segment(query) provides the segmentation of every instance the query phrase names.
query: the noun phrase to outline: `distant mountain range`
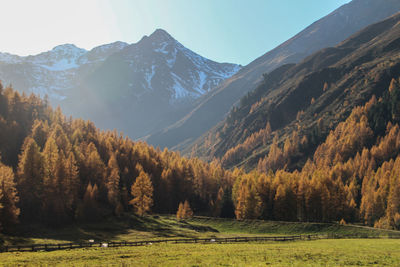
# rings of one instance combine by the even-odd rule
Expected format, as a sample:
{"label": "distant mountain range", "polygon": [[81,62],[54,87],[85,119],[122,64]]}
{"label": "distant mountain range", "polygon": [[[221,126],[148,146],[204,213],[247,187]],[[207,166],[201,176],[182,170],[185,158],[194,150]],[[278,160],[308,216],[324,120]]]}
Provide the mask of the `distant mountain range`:
{"label": "distant mountain range", "polygon": [[103,128],[115,128],[128,134],[133,138],[137,138],[147,134],[181,118],[187,109],[192,107],[194,101],[214,88],[225,79],[233,75],[240,69],[240,65],[225,63],[218,63],[207,59],[186,48],[161,28],[149,36],[145,36],[137,43],[129,45],[123,42],[117,42],[96,47],[89,51],[79,48],[72,44],[59,45],[50,51],[33,56],[22,57],[5,53],[0,53],[0,77],[3,82],[12,84],[17,88],[27,93],[34,93],[43,96],[47,94],[51,103],[55,105],[60,105],[67,114],[92,120]]}
{"label": "distant mountain range", "polygon": [[221,121],[238,101],[250,91],[254,89],[262,80],[264,73],[268,73],[285,64],[292,63],[297,63],[313,53],[323,48],[334,46],[356,32],[369,25],[384,19],[400,11],[400,0],[354,0],[342,6],[328,15],[312,24],[292,38],[243,67],[239,72],[219,85],[215,90],[201,98],[195,108],[189,111],[183,119],[150,136],[147,140],[151,144],[163,147],[163,146],[183,150],[191,145],[195,140]]}
{"label": "distant mountain range", "polygon": [[52,50],[32,56],[21,57],[7,53],[0,53],[0,76],[3,82],[10,83],[26,93],[34,93],[43,96],[47,94],[50,100],[52,101],[65,99],[67,93],[74,85],[77,79],[86,68],[94,68],[103,62],[107,57],[116,52],[121,50],[129,44],[121,42],[113,43],[97,47],[89,51],[79,48],[72,44],[67,44],[56,46]]}
{"label": "distant mountain range", "polygon": [[144,36],[139,42],[132,44],[117,42],[96,47],[89,51],[79,48],[72,44],[61,45],[38,55],[22,57],[0,52],[0,79],[6,84],[10,83],[17,89],[27,93],[47,94],[53,106],[60,105],[65,114],[92,120],[102,129],[117,129],[135,139],[143,138],[152,145],[187,151],[203,135],[208,135],[207,131],[221,122],[242,97],[262,83],[264,75],[288,63],[298,63],[313,53],[323,48],[334,46],[363,28],[394,14],[400,10],[400,0],[354,0],[314,23],[289,40],[243,67],[236,64],[214,62],[201,56],[186,48],[161,28],[157,30],[149,36]]}

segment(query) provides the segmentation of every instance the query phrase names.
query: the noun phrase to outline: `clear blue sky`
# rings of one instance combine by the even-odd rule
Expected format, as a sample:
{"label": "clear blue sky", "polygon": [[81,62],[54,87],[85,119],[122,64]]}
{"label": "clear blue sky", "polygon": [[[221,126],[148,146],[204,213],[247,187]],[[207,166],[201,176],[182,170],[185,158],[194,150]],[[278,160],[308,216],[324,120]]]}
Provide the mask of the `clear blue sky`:
{"label": "clear blue sky", "polygon": [[137,42],[144,35],[149,35],[157,28],[163,28],[184,45],[203,56],[221,62],[232,62],[244,65],[293,36],[311,23],[328,14],[351,0],[140,0],[13,0],[0,0],[2,4],[2,13],[0,17],[0,30],[1,36],[0,51],[23,55],[34,54],[51,49],[56,45],[64,43],[73,43],[86,49],[102,44],[119,40],[131,43]]}

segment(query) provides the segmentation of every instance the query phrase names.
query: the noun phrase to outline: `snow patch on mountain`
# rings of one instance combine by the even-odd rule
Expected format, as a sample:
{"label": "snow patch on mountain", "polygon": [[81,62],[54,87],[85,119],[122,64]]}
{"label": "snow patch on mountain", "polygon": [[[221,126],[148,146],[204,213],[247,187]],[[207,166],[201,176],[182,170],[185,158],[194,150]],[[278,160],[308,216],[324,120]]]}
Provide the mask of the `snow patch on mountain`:
{"label": "snow patch on mountain", "polygon": [[[168,92],[159,94],[164,97],[170,95],[168,100],[172,105],[178,101],[193,100],[205,94],[225,79],[230,77],[240,69],[239,65],[224,63],[218,63],[205,58],[186,48],[163,30],[159,29],[152,34],[144,37],[138,43],[129,45],[123,42],[116,42],[99,46],[88,51],[71,44],[67,44],[56,46],[52,50],[35,55],[22,57],[6,53],[0,53],[0,79],[6,82],[14,84],[23,91],[36,93],[42,96],[47,94],[50,100],[65,100],[70,89],[79,88],[81,80],[100,66],[111,63],[113,67],[109,72],[114,72],[114,64],[116,64],[115,71],[124,65],[129,67],[123,71],[132,74],[127,76],[126,81],[122,80],[118,82],[134,95],[141,95],[152,92]],[[116,62],[120,59],[124,62],[120,67]],[[11,64],[15,64],[13,68],[7,67]],[[109,61],[113,56],[114,60]]]}
{"label": "snow patch on mountain", "polygon": [[167,59],[167,65],[170,67],[168,68],[172,68],[174,64],[176,61],[177,50],[175,47],[172,52]]}
{"label": "snow patch on mountain", "polygon": [[148,88],[151,89],[152,89],[151,82],[152,79],[155,73],[155,67],[157,66],[153,65],[151,67],[151,72],[149,72],[145,73],[145,79],[147,83]]}
{"label": "snow patch on mountain", "polygon": [[47,70],[54,71],[62,71],[74,68],[78,68],[79,66],[75,60],[66,59],[62,59],[58,61],[51,64],[53,65],[46,65],[38,64],[38,65],[47,69]]}
{"label": "snow patch on mountain", "polygon": [[[109,55],[122,49],[129,44],[121,42],[116,43],[108,44],[96,47],[89,51],[78,47],[72,44],[67,44],[56,46],[52,50],[35,55],[23,56],[23,57],[6,53],[0,53],[0,79],[8,83],[18,85],[18,88],[25,92],[38,94],[42,96],[48,95],[49,99],[60,101],[66,99],[65,92],[76,85],[74,80],[79,74],[81,66],[94,65],[105,60]],[[6,67],[11,64],[19,64],[12,68]]]}
{"label": "snow patch on mountain", "polygon": [[36,65],[38,65],[52,71],[62,71],[70,69],[80,67],[77,63],[78,59],[82,56],[88,52],[85,49],[79,48],[72,44],[64,44],[66,45],[61,45],[54,47],[51,51],[45,52],[35,56],[29,56],[25,58],[26,61]]}
{"label": "snow patch on mountain", "polygon": [[[162,76],[164,77],[169,76],[173,82],[172,84],[165,84],[166,88],[171,94],[170,104],[188,98],[195,99],[203,95],[211,90],[221,82],[235,74],[242,67],[236,64],[218,63],[201,56],[185,47],[163,30],[159,29],[149,36],[142,39],[142,49],[152,49],[154,56],[159,59],[160,64],[165,64],[171,73],[165,73],[165,68],[159,68],[155,71],[163,71]],[[154,77],[153,69],[150,73],[144,75]],[[139,62],[145,59],[140,59],[136,64],[141,65],[147,62]],[[152,89],[149,84],[148,89]],[[142,54],[149,54],[147,52]]]}
{"label": "snow patch on mountain", "polygon": [[173,97],[170,101],[171,104],[176,102],[177,100],[181,100],[186,98],[189,97],[195,97],[192,92],[191,94],[182,84],[183,83],[181,77],[172,72],[172,75],[174,82],[171,89],[172,89]]}
{"label": "snow patch on mountain", "polygon": [[207,76],[203,71],[201,71],[197,74],[199,74],[198,86],[194,88],[201,94],[204,94],[205,92],[205,90],[203,88],[206,82]]}
{"label": "snow patch on mountain", "polygon": [[155,50],[153,51],[161,53],[165,54],[168,54],[169,52],[165,50],[165,49],[168,44],[168,42],[163,42],[160,44],[160,48],[153,49]]}

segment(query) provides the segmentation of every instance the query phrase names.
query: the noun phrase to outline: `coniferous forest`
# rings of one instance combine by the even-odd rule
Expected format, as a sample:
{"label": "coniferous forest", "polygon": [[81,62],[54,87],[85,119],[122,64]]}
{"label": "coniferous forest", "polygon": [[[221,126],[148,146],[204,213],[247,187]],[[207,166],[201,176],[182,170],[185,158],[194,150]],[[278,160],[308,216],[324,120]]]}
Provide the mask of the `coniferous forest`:
{"label": "coniferous forest", "polygon": [[[99,222],[108,218],[119,218],[127,214],[175,214],[180,221],[198,215],[228,218],[310,222],[348,222],[388,229],[400,229],[400,68],[399,57],[400,15],[398,14],[364,29],[332,48],[327,48],[313,54],[297,64],[286,64],[264,75],[260,85],[243,97],[237,106],[232,106],[225,119],[198,139],[194,136],[173,149],[181,149],[182,153],[166,149],[155,148],[142,141],[134,141],[118,131],[101,131],[92,121],[67,117],[60,108],[52,108],[47,97],[43,99],[33,94],[20,93],[10,86],[0,85],[0,232],[5,233],[17,233],[17,228],[35,224],[58,227],[74,224]],[[164,31],[158,30],[154,37],[171,39]],[[204,118],[204,122],[213,115],[212,110]],[[171,127],[172,134],[178,128]]]}
{"label": "coniferous forest", "polygon": [[149,211],[159,213],[176,213],[179,203],[187,200],[199,214],[220,214],[223,199],[231,202],[230,198],[223,198],[224,194],[229,194],[234,178],[232,173],[223,169],[216,161],[208,164],[196,159],[185,159],[175,152],[157,150],[141,142],[135,142],[116,132],[101,132],[90,121],[74,120],[63,115],[60,109],[53,110],[46,102],[33,95],[29,96],[21,95],[9,87],[1,89],[0,97],[1,161],[0,220],[3,231],[11,231],[16,222],[23,224],[35,222],[58,226],[68,224],[75,221],[97,221],[107,216],[118,216],[128,210],[142,215]]}
{"label": "coniferous forest", "polygon": [[[393,79],[383,96],[377,99],[374,95],[365,105],[354,108],[348,118],[337,126],[315,150],[313,157],[309,158],[301,169],[290,172],[284,169],[291,157],[301,152],[307,142],[294,133],[281,150],[277,144],[273,144],[268,155],[259,161],[257,170],[246,172],[242,169],[224,170],[217,160],[207,164],[196,158],[186,159],[177,152],[155,149],[143,142],[135,142],[115,131],[99,131],[92,122],[64,117],[60,109],[53,110],[46,101],[34,95],[26,96],[8,87],[0,89],[0,149],[1,153],[0,182],[0,219],[2,232],[12,232],[16,225],[35,222],[53,226],[61,226],[76,222],[98,221],[110,216],[120,216],[125,212],[134,212],[139,215],[150,213],[175,213],[183,208],[183,202],[196,214],[220,217],[235,217],[240,220],[258,218],[272,220],[326,222],[343,220],[347,222],[360,222],[376,227],[396,229],[400,228],[400,154],[400,80]],[[266,135],[270,132],[267,125]]]}
{"label": "coniferous forest", "polygon": [[105,265],[142,266],[400,266],[400,37],[400,0],[378,0],[278,1],[195,1],[69,1],[5,1],[0,23],[3,40],[0,44],[0,266],[101,266]]}

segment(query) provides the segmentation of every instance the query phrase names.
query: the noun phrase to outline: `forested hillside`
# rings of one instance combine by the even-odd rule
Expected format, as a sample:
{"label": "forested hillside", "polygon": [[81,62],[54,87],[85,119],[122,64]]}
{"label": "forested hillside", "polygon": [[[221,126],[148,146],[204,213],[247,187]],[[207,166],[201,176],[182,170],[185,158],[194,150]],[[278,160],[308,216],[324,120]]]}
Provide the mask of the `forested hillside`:
{"label": "forested hillside", "polygon": [[34,222],[48,224],[55,226],[68,224],[74,221],[95,221],[110,215],[118,216],[125,211],[134,211],[132,205],[138,200],[133,201],[137,190],[144,191],[149,187],[134,182],[139,179],[151,184],[150,192],[144,192],[152,199],[148,203],[151,212],[164,213],[175,213],[180,202],[187,200],[197,213],[219,215],[225,190],[228,194],[234,180],[232,174],[224,170],[216,163],[207,164],[197,159],[184,159],[177,153],[157,150],[141,142],[134,142],[115,132],[101,132],[89,121],[77,120],[65,117],[60,109],[54,110],[44,101],[33,95],[29,96],[21,95],[9,87],[0,87],[0,146],[1,156],[0,179],[0,222],[4,231],[11,231],[17,221],[26,224]]}
{"label": "forested hillside", "polygon": [[[0,123],[2,161],[0,169],[0,220],[3,232],[12,232],[18,221],[23,225],[34,223],[56,226],[77,222],[98,221],[110,216],[120,216],[125,212],[135,212],[142,216],[145,212],[166,213],[176,213],[180,203],[188,201],[196,214],[229,217],[235,213],[237,219],[256,218],[296,221],[337,221],[362,222],[380,227],[399,228],[400,186],[399,180],[400,164],[399,150],[400,146],[400,81],[392,80],[389,90],[380,99],[372,98],[364,107],[356,107],[346,121],[342,122],[316,150],[313,160],[309,160],[301,171],[289,172],[279,168],[276,172],[261,159],[257,170],[247,173],[239,169],[227,172],[216,161],[208,164],[196,159],[186,159],[174,152],[156,150],[142,142],[134,142],[115,132],[100,132],[91,122],[66,118],[59,109],[54,111],[45,102],[34,96],[22,96],[9,87],[0,91]],[[274,164],[282,164],[283,156],[279,147],[275,147]],[[290,151],[295,154],[299,148],[294,141]]]}
{"label": "forested hillside", "polygon": [[[150,144],[164,146],[183,151],[193,144],[200,137],[220,122],[225,119],[231,108],[239,103],[240,99],[261,83],[263,73],[269,73],[286,64],[299,63],[309,56],[321,49],[338,45],[341,42],[369,25],[379,22],[400,11],[400,2],[396,0],[353,0],[337,9],[328,15],[315,22],[285,42],[252,61],[232,77],[223,82],[209,94],[205,95],[189,113],[179,121],[159,132],[153,133],[147,140]],[[276,20],[277,28],[283,21]],[[237,145],[237,139],[233,139],[233,145]],[[266,34],[260,31],[261,35]],[[335,52],[331,48],[330,52]],[[325,64],[330,64],[328,60]],[[252,127],[249,132],[253,131]]]}
{"label": "forested hillside", "polygon": [[330,221],[335,220],[358,221],[384,228],[400,228],[400,188],[398,178],[399,165],[399,109],[400,105],[399,90],[400,63],[399,59],[400,15],[396,15],[386,20],[370,26],[333,48],[323,49],[296,65],[285,65],[264,76],[264,83],[241,100],[241,106],[233,108],[226,120],[200,139],[188,154],[205,158],[221,158],[222,166],[229,168],[242,167],[251,173],[238,175],[233,190],[237,218],[259,218],[281,220]]}
{"label": "forested hillside", "polygon": [[[22,226],[34,223],[56,226],[84,222],[98,221],[111,216],[120,216],[126,212],[134,212],[140,216],[148,212],[161,213],[176,213],[181,202],[191,207],[195,214],[230,217],[236,215],[236,219],[257,218],[277,220],[329,222],[334,221],[359,222],[386,228],[400,228],[400,125],[400,65],[399,60],[400,14],[367,28],[334,48],[325,49],[311,56],[298,65],[286,65],[265,76],[265,82],[241,101],[241,106],[233,109],[224,124],[208,135],[192,153],[196,154],[221,157],[221,163],[217,160],[206,163],[195,157],[189,159],[181,157],[179,153],[156,149],[143,142],[135,142],[116,132],[101,132],[92,122],[65,117],[60,109],[53,110],[46,101],[34,96],[21,95],[10,87],[0,87],[0,221],[3,232],[12,232],[19,222]],[[230,167],[243,164],[250,172],[237,168],[227,171],[222,166]]]}
{"label": "forested hillside", "polygon": [[248,170],[257,166],[259,159],[268,155],[274,146],[289,146],[289,142],[302,143],[302,148],[296,154],[290,153],[291,158],[287,163],[288,170],[301,169],[307,159],[312,156],[316,148],[337,125],[348,117],[354,107],[365,104],[374,95],[380,98],[387,89],[392,78],[397,78],[400,74],[400,46],[398,45],[400,36],[400,14],[370,26],[333,48],[326,48],[310,56],[300,63],[285,65],[268,74],[264,74],[264,82],[252,92],[242,99],[239,107],[234,107],[225,120],[197,141],[196,145],[184,152],[205,158],[203,159],[221,158],[224,167],[243,166]]}
{"label": "forested hillside", "polygon": [[256,218],[261,217],[266,219],[312,221],[330,221],[334,220],[359,221],[378,227],[400,229],[400,183],[399,179],[400,165],[400,81],[393,79],[387,92],[379,100],[374,97],[364,106],[354,108],[348,118],[331,131],[323,143],[317,147],[313,157],[309,159],[301,170],[292,172],[286,171],[288,164],[287,160],[301,151],[303,144],[297,138],[287,139],[283,150],[273,143],[270,153],[258,163],[258,172],[254,171],[237,180],[234,186],[233,194],[236,200],[236,217],[241,218]]}

